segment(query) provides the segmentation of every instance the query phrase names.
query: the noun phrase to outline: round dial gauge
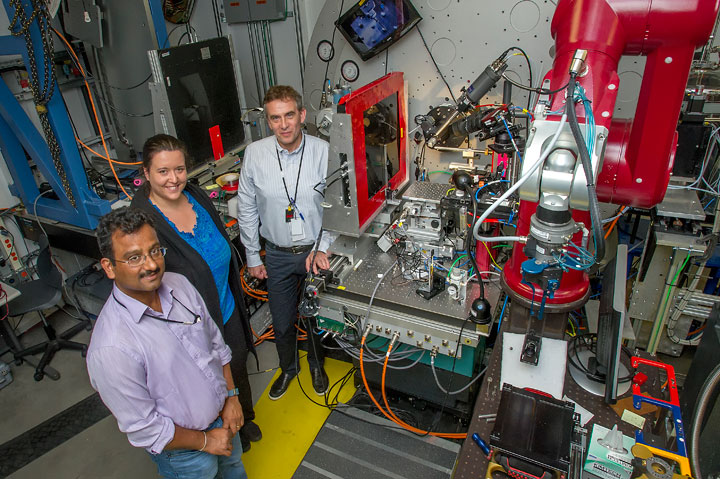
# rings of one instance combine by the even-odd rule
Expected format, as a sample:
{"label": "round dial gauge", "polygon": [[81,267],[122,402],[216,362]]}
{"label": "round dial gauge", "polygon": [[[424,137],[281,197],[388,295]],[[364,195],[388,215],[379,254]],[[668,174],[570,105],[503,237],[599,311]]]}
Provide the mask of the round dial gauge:
{"label": "round dial gauge", "polygon": [[346,60],[341,67],[341,74],[344,79],[349,82],[353,82],[357,80],[359,76],[359,68],[357,64],[352,60]]}
{"label": "round dial gauge", "polygon": [[329,62],[334,56],[334,48],[331,42],[327,40],[321,40],[317,46],[317,54],[320,59],[325,62]]}

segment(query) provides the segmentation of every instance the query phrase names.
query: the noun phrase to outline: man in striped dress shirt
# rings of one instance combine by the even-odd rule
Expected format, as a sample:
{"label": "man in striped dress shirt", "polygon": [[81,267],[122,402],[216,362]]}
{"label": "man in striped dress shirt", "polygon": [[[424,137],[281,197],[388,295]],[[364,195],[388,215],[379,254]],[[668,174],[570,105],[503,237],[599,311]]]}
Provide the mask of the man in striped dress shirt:
{"label": "man in striped dress shirt", "polygon": [[[298,283],[312,267],[314,271],[329,268],[327,249],[335,237],[327,232],[321,234],[323,193],[326,179],[329,146],[326,141],[304,134],[301,128],[306,115],[300,94],[290,86],[272,86],[265,95],[264,106],[267,121],[274,135],[252,143],[245,151],[238,189],[238,219],[241,239],[245,247],[249,272],[254,277],[267,280],[268,295],[281,371],[280,375],[270,388],[269,398],[275,401],[285,394],[290,383],[299,371],[295,324],[297,316]],[[318,336],[309,331],[308,358],[314,391],[321,396],[328,390],[328,379],[323,367],[324,352]],[[265,263],[260,256],[260,236],[265,239]]]}

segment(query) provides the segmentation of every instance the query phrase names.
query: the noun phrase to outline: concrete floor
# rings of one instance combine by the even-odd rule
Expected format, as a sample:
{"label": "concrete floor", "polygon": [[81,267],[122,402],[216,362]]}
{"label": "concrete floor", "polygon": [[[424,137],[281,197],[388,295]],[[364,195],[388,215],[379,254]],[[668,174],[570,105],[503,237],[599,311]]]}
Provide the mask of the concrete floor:
{"label": "concrete floor", "polygon": [[[119,431],[115,420],[112,416],[108,416],[6,477],[13,479],[31,479],[44,478],[63,479],[130,478],[141,479],[158,477],[155,465],[145,451],[131,446],[124,434]],[[61,378],[56,382],[47,377],[37,383],[33,378],[34,369],[26,364],[18,366],[12,364],[12,357],[9,353],[0,358],[11,365],[14,381],[0,391],[0,444],[4,444],[95,393],[89,383],[85,362],[78,351],[60,351],[50,365],[61,373]],[[252,356],[248,364],[254,401],[263,393],[272,377],[278,364],[276,351],[273,343],[262,343],[258,349],[260,373]],[[59,332],[73,325],[74,320],[61,310],[51,316],[50,321]],[[24,335],[21,339],[24,345],[32,345],[45,339],[41,328],[35,328]],[[91,333],[83,331],[75,337],[76,341],[87,343]]]}

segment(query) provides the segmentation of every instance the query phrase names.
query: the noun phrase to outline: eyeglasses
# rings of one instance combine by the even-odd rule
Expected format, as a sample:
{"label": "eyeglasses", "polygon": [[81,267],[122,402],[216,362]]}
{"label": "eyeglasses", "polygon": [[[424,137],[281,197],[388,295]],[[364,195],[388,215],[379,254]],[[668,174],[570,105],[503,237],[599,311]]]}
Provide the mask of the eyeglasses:
{"label": "eyeglasses", "polygon": [[130,256],[127,260],[114,259],[114,261],[125,263],[132,267],[138,267],[144,264],[148,256],[154,260],[158,260],[166,255],[167,248],[163,247],[157,247],[150,250],[149,254],[145,255],[134,255]]}

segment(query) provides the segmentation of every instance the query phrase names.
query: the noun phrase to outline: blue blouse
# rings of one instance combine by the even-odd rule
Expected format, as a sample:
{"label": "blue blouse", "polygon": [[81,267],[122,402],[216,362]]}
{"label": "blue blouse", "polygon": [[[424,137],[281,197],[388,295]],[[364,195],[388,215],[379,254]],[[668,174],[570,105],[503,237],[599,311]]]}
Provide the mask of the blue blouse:
{"label": "blue blouse", "polygon": [[195,198],[184,190],[183,194],[187,197],[196,215],[196,223],[192,232],[179,231],[174,223],[167,218],[161,210],[154,205],[164,218],[180,236],[184,240],[196,250],[209,266],[219,295],[219,302],[223,317],[223,324],[227,323],[235,308],[235,302],[229,284],[229,270],[231,262],[231,251],[229,245],[218,229],[210,215],[195,199]]}

